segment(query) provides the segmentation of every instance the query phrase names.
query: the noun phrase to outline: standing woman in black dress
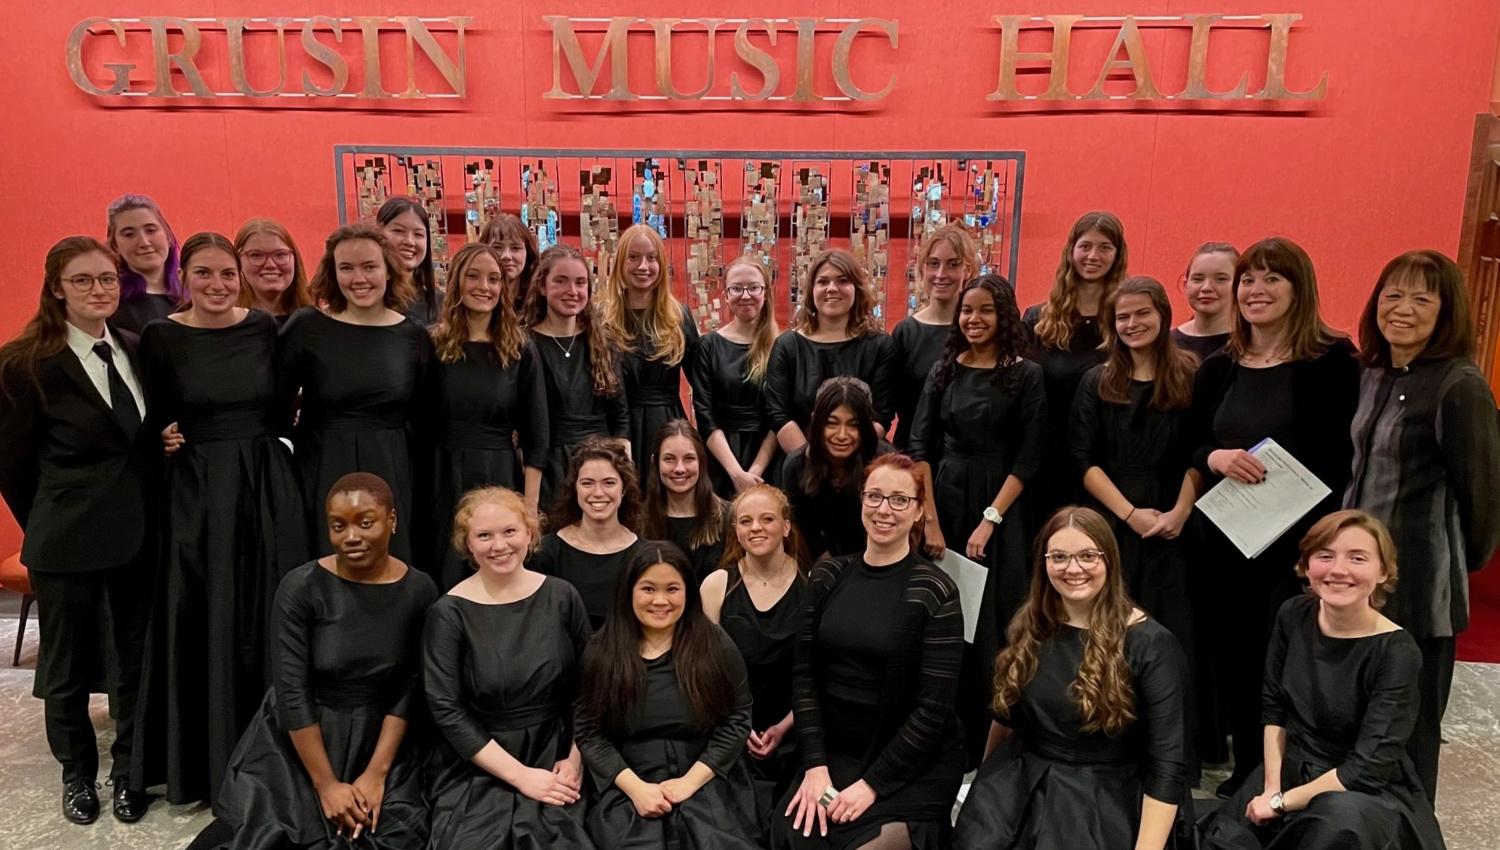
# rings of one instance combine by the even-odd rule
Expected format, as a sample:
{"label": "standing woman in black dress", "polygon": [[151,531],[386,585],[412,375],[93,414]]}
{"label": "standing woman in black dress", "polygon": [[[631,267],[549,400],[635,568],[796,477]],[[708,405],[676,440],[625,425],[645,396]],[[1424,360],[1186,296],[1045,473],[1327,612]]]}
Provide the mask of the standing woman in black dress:
{"label": "standing woman in black dress", "polygon": [[395,197],[385,201],[377,211],[376,222],[394,252],[405,274],[409,278],[414,294],[401,311],[424,329],[437,321],[444,294],[437,286],[428,215],[420,202],[413,198]]}
{"label": "standing woman in black dress", "polygon": [[1359,405],[1353,421],[1354,458],[1352,478],[1342,503],[1368,512],[1388,526],[1401,558],[1402,581],[1383,612],[1412,635],[1422,652],[1421,705],[1408,749],[1429,800],[1435,800],[1441,723],[1451,686],[1456,637],[1469,623],[1468,575],[1486,565],[1500,544],[1500,509],[1494,482],[1500,479],[1500,432],[1497,427],[1495,399],[1472,358],[1474,341],[1466,290],[1459,267],[1444,255],[1430,250],[1406,253],[1388,263],[1369,298],[1360,325],[1362,370]]}
{"label": "standing woman in black dress", "polygon": [[179,804],[214,798],[237,740],[257,711],[268,677],[264,654],[276,585],[283,575],[309,559],[308,540],[297,532],[306,517],[291,454],[277,436],[274,357],[278,326],[269,314],[237,306],[242,284],[233,244],[217,233],[199,233],[182,244],[182,275],[190,307],[148,325],[142,336],[140,352],[152,434],[169,425],[173,434],[164,487],[166,545],[158,577],[137,733],[137,788],[166,782],[168,802]]}
{"label": "standing woman in black dress", "polygon": [[289,231],[278,222],[265,218],[252,218],[245,222],[236,235],[234,245],[240,264],[242,283],[239,306],[258,309],[274,318],[279,327],[297,310],[312,304],[304,262],[299,250]]}
{"label": "standing woman in black dress", "polygon": [[581,254],[572,247],[561,243],[542,253],[522,317],[543,367],[549,423],[548,452],[540,492],[540,505],[547,510],[554,502],[569,467],[571,450],[589,436],[617,437],[625,452],[645,450],[628,444],[629,410],[618,360],[590,302],[591,277]]}
{"label": "standing woman in black dress", "polygon": [[[43,700],[47,740],[62,768],[64,817],[77,824],[92,823],[100,811],[97,796],[98,749],[88,707],[90,692],[106,682],[117,733],[111,748],[114,816],[132,822],[145,815],[150,798],[130,784],[140,667],[156,564],[156,478],[162,438],[141,426],[146,400],[137,374],[135,334],[106,326],[120,302],[119,257],[92,237],[72,236],[57,242],[47,253],[38,310],[24,329],[0,349],[0,491],[24,534],[21,553],[42,615],[33,695]],[[101,646],[108,646],[115,666],[104,670]]]}
{"label": "standing woman in black dress", "polygon": [[1338,507],[1348,481],[1353,451],[1349,428],[1358,402],[1359,368],[1352,344],[1322,321],[1315,272],[1306,252],[1289,240],[1274,236],[1250,247],[1238,263],[1234,288],[1235,314],[1229,346],[1202,364],[1195,378],[1189,428],[1195,445],[1193,463],[1207,489],[1226,475],[1249,485],[1264,481],[1265,467],[1248,451],[1266,438],[1273,439],[1331,489],[1331,494],[1254,558],[1247,558],[1213,523],[1203,522],[1205,563],[1215,564],[1214,577],[1220,584],[1213,597],[1236,600],[1221,611],[1207,648],[1225,679],[1217,684],[1233,739],[1234,772],[1219,789],[1221,797],[1232,794],[1261,760],[1260,721],[1256,701],[1272,622],[1282,602],[1298,593],[1300,583],[1283,566],[1296,560],[1297,542],[1316,518]]}
{"label": "standing woman in black dress", "polygon": [[650,451],[651,473],[644,483],[643,507],[640,534],[647,539],[670,540],[687,554],[695,581],[700,582],[720,566],[727,541],[731,536],[728,504],[718,497],[701,470],[707,450],[692,425],[682,418],[666,422],[656,433]]}
{"label": "standing woman in black dress", "polygon": [[573,741],[573,703],[578,694],[579,662],[591,630],[579,593],[566,582],[533,572],[525,566],[541,535],[535,515],[514,491],[489,486],[466,493],[457,506],[450,543],[462,551],[475,572],[434,604],[427,615],[422,648],[426,700],[442,738],[431,755],[428,794],[433,809],[429,850],[552,848],[591,850],[580,800],[582,769],[580,752]]}
{"label": "standing woman in black dress", "polygon": [[867,466],[878,456],[892,451],[889,444],[880,439],[869,387],[857,378],[842,376],[829,379],[819,390],[810,420],[815,424],[809,434],[810,441],[788,455],[781,473],[797,525],[813,559],[850,555],[865,547],[865,533],[860,516],[859,489]]}
{"label": "standing woman in black dress", "polygon": [[532,279],[539,260],[539,253],[534,235],[517,216],[507,213],[499,213],[484,224],[480,232],[478,241],[493,246],[499,254],[502,273],[505,279],[507,297],[512,301],[516,315],[522,315]]}
{"label": "standing woman in black dress", "polygon": [[727,499],[754,483],[779,480],[781,458],[775,433],[767,426],[763,394],[771,351],[780,332],[775,320],[769,269],[758,258],[746,255],[731,261],[724,275],[724,292],[732,320],[701,339],[688,375],[699,434],[703,437],[709,451],[710,473],[716,493]]}
{"label": "standing woman in black dress", "polygon": [[893,443],[898,451],[907,452],[916,418],[916,407],[933,367],[939,360],[950,337],[959,305],[959,297],[966,284],[978,271],[972,239],[962,227],[950,224],[934,230],[921,243],[916,258],[921,294],[925,302],[921,308],[898,323],[892,333],[897,367],[896,414],[899,422]]}
{"label": "standing woman in black dress", "polygon": [[947,545],[989,570],[972,645],[967,648],[960,696],[967,751],[972,765],[981,758],[991,701],[992,663],[1001,646],[1004,628],[1024,600],[1027,584],[1027,541],[1020,504],[1022,495],[1041,467],[1047,404],[1040,365],[1023,358],[1028,342],[1010,284],[1001,276],[985,275],[966,284],[942,356],[932,369],[915,412],[910,447],[920,473],[933,483],[925,509],[927,553],[939,557]]}
{"label": "standing woman in black dress", "polygon": [[1232,290],[1235,269],[1240,254],[1231,244],[1224,242],[1206,242],[1196,250],[1182,279],[1183,290],[1194,316],[1171,331],[1171,338],[1178,347],[1194,355],[1200,363],[1228,344],[1233,315]]}
{"label": "standing woman in black dress", "polygon": [[754,790],[743,758],[752,714],[746,667],[730,638],[704,616],[686,558],[673,544],[652,541],[633,555],[616,588],[608,619],[584,655],[582,687],[576,713],[578,745],[590,777],[592,799],[587,828],[597,846],[629,850],[755,850],[759,826],[755,821]]}
{"label": "standing woman in black dress", "polygon": [[772,349],[765,386],[767,418],[781,446],[788,454],[808,444],[813,405],[826,379],[845,375],[860,379],[870,388],[882,439],[894,414],[898,367],[895,347],[876,315],[875,295],[866,270],[846,251],[835,249],[822,252],[811,262],[803,290],[803,303],[799,305],[792,328],[780,335]]}
{"label": "standing woman in black dress", "polygon": [[434,345],[425,328],[400,313],[410,294],[410,283],[381,232],[366,224],[340,227],[329,237],[312,285],[314,300],[327,305],[325,311],[311,306],[298,311],[282,328],[277,358],[277,388],[288,412],[283,422],[292,423],[291,407],[300,388],[300,411],[296,414],[293,438],[314,552],[330,552],[319,509],[329,486],[342,475],[356,471],[371,472],[392,483],[402,524],[393,537],[392,554],[406,562],[417,551],[426,559],[432,551],[415,545],[413,500],[414,474],[412,443],[420,440]]}
{"label": "standing woman in black dress", "polygon": [[1177,540],[1191,514],[1196,494],[1188,418],[1196,359],[1176,346],[1170,334],[1172,309],[1163,285],[1150,277],[1131,277],[1122,282],[1104,303],[1102,317],[1106,331],[1107,361],[1086,372],[1075,399],[1071,432],[1071,448],[1085,489],[1103,515],[1112,517],[1120,558],[1116,565],[1131,596],[1154,619],[1169,629],[1186,649],[1193,645],[1193,627],[1186,558]]}
{"label": "standing woman in black dress", "polygon": [[640,479],[647,480],[653,473],[648,447],[662,425],[671,420],[685,418],[681,398],[683,372],[691,367],[699,341],[698,331],[687,308],[672,293],[665,245],[659,233],[649,225],[637,224],[625,229],[612,261],[608,280],[601,288],[598,300],[600,325],[622,353],[625,393],[630,402],[629,435]]}
{"label": "standing woman in black dress", "polygon": [[877,459],[868,469],[861,494],[862,518],[868,541],[862,554],[822,561],[813,570],[795,650],[793,681],[795,723],[804,775],[779,807],[785,813],[772,824],[773,846],[841,850],[934,850],[951,846],[950,816],[964,768],[962,729],[954,709],[964,643],[958,589],[947,575],[918,554],[924,500],[923,481],[909,457],[895,453]]}
{"label": "standing woman in black dress", "polygon": [[747,668],[752,701],[751,729],[746,746],[751,758],[750,769],[756,789],[757,824],[770,824],[772,808],[788,790],[798,768],[791,685],[795,643],[808,581],[798,557],[802,546],[792,521],[790,503],[782,492],[769,484],[754,484],[739,493],[730,507],[734,533],[726,548],[725,566],[706,577],[701,588],[703,609],[708,619],[720,625],[738,648]]}
{"label": "standing woman in black dress", "polygon": [[1445,843],[1431,805],[1406,748],[1421,702],[1421,652],[1407,632],[1380,612],[1397,582],[1397,549],[1382,523],[1362,511],[1344,509],[1321,518],[1303,538],[1295,572],[1309,582],[1311,592],[1288,599],[1278,611],[1265,666],[1262,702],[1264,762],[1205,826],[1201,846],[1208,850],[1443,850]]}
{"label": "standing woman in black dress", "polygon": [[643,542],[635,532],[641,507],[634,465],[614,441],[590,436],[573,450],[566,475],[546,525],[555,530],[543,537],[533,566],[537,572],[562,578],[578,589],[594,629],[599,628],[608,613],[616,586],[628,560]]}
{"label": "standing woman in black dress", "polygon": [[1027,308],[1022,319],[1032,336],[1028,357],[1042,365],[1047,398],[1047,434],[1042,471],[1038,483],[1028,498],[1034,528],[1061,506],[1077,501],[1081,491],[1067,441],[1074,395],[1085,371],[1104,361],[1103,332],[1098,318],[1104,301],[1126,274],[1128,254],[1123,225],[1114,214],[1095,210],[1080,217],[1069,232],[1047,301]]}
{"label": "standing woman in black dress", "polygon": [[288,572],[278,588],[271,634],[272,681],[258,714],[238,743],[213,809],[217,818],[191,844],[190,849],[281,850],[291,847],[330,850],[352,846],[384,850],[420,850],[427,845],[429,815],[422,793],[420,753],[408,743],[409,718],[421,708],[421,637],[425,614],[438,595],[431,579],[389,552],[397,519],[394,496],[385,481],[368,473],[351,473],[334,482],[326,498],[326,535],[336,551]]}
{"label": "standing woman in black dress", "polygon": [[1092,509],[1068,506],[1051,516],[1035,542],[1036,563],[1025,604],[1008,627],[1006,648],[995,662],[994,711],[984,763],[976,775],[957,822],[957,847],[968,850],[1163,850],[1173,832],[1179,803],[1187,798],[1186,668],[1173,635],[1134,605],[1124,586],[1118,550],[1106,520]]}
{"label": "standing woman in black dress", "polygon": [[432,521],[439,550],[433,554],[439,587],[451,587],[467,575],[463,557],[452,544],[448,528],[461,495],[479,486],[502,486],[522,493],[532,516],[537,516],[543,467],[547,459],[548,416],[545,382],[536,353],[514,313],[497,250],[481,241],[463,247],[453,259],[449,289],[440,320],[431,330],[436,356],[434,383],[436,445],[432,478]]}
{"label": "standing woman in black dress", "polygon": [[179,273],[179,248],[177,240],[160,209],[152,199],[144,195],[126,194],[112,201],[107,210],[107,245],[119,256],[117,272],[120,278],[119,308],[110,320],[111,326],[138,335],[150,321],[164,317],[176,310],[184,294]]}

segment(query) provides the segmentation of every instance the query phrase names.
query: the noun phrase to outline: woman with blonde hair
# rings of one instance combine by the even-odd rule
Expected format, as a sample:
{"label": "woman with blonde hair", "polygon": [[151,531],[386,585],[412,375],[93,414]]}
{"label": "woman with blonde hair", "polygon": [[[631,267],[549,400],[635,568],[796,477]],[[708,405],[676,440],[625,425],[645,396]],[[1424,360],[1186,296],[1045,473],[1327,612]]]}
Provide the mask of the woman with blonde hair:
{"label": "woman with blonde hair", "polygon": [[259,309],[272,317],[281,325],[297,310],[312,303],[305,266],[300,251],[288,230],[278,222],[267,218],[251,218],[243,224],[236,235],[234,245],[244,285],[240,291],[239,306]]}
{"label": "woman with blonde hair", "polygon": [[961,226],[951,224],[935,229],[921,242],[915,260],[923,306],[898,323],[891,334],[896,351],[897,375],[896,401],[897,431],[892,443],[898,451],[907,452],[915,422],[917,403],[933,367],[941,358],[959,308],[959,299],[966,283],[980,271],[972,239]]}

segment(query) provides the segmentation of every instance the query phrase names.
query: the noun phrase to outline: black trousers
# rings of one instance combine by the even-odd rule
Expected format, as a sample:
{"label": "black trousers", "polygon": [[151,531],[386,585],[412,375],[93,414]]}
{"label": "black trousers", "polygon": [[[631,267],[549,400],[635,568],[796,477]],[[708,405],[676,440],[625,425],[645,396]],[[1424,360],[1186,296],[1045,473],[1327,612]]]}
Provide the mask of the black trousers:
{"label": "black trousers", "polygon": [[1417,639],[1417,643],[1422,655],[1422,668],[1419,678],[1420,702],[1415,725],[1406,746],[1430,803],[1435,802],[1439,765],[1439,753],[1441,742],[1441,726],[1450,695],[1456,655],[1456,643],[1454,637]]}
{"label": "black trousers", "polygon": [[63,781],[97,779],[99,764],[98,745],[89,713],[89,694],[103,690],[109,694],[110,713],[116,724],[116,737],[111,749],[110,776],[122,783],[131,773],[132,747],[144,641],[149,617],[153,574],[146,565],[138,563],[104,570],[76,573],[32,572],[30,578],[38,608],[40,641],[33,695],[43,700],[47,740],[54,756],[61,763]]}

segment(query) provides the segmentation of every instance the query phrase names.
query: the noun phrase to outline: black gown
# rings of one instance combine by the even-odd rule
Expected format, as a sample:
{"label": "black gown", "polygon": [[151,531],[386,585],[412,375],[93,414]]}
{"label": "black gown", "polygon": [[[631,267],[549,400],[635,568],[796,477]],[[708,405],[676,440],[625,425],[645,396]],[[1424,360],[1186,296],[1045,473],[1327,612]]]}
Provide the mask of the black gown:
{"label": "black gown", "polygon": [[452,520],[458,501],[468,490],[485,486],[501,486],[520,492],[524,491],[524,475],[517,445],[530,466],[542,468],[547,460],[548,417],[545,385],[534,347],[527,341],[518,361],[503,369],[490,342],[465,342],[463,359],[451,364],[434,360],[435,415],[440,442],[435,449],[431,506],[435,548],[431,556],[440,589],[450,588],[470,573],[468,563],[453,547],[451,537]]}
{"label": "black gown", "polygon": [[1106,354],[1099,349],[1103,339],[1095,317],[1080,317],[1074,324],[1068,350],[1063,351],[1042,345],[1035,337],[1035,328],[1041,317],[1041,305],[1034,305],[1025,311],[1022,320],[1032,338],[1026,357],[1039,363],[1042,367],[1047,401],[1047,426],[1041,473],[1036,486],[1028,492],[1028,512],[1032,517],[1030,533],[1034,533],[1054,511],[1065,505],[1079,502],[1083,493],[1081,479],[1076,473],[1069,445],[1069,430],[1074,397],[1083,376],[1088,370],[1104,361]]}
{"label": "black gown", "polygon": [[[283,580],[277,593],[273,653],[274,680],[258,713],[235,750],[214,810],[220,821],[236,831],[232,845],[235,850],[285,850],[289,848],[344,850],[350,845],[323,815],[319,799],[291,742],[288,732],[317,725],[336,778],[351,783],[364,771],[374,751],[386,715],[414,719],[420,703],[420,642],[425,613],[438,594],[428,575],[410,568],[396,583],[366,584],[345,580],[313,561],[293,570]],[[419,733],[413,722],[389,772],[376,834],[364,836],[352,846],[373,850],[421,850],[428,838],[428,810],[422,794],[421,765],[414,739]]]}
{"label": "black gown", "polygon": [[[857,485],[838,490],[826,483],[815,492],[804,488],[803,476],[807,446],[791,452],[784,461],[782,474],[783,488],[792,508],[793,518],[812,558],[827,556],[835,557],[862,552],[865,546],[865,534],[861,518],[861,508]],[[888,442],[881,441],[876,450],[876,457],[895,451]]]}
{"label": "black gown", "polygon": [[823,382],[831,377],[846,376],[858,378],[870,385],[877,421],[888,428],[895,410],[895,387],[897,380],[896,351],[890,336],[882,332],[872,332],[863,336],[838,342],[813,342],[794,329],[779,335],[771,352],[764,390],[768,425],[776,433],[789,422],[797,422],[805,436],[809,434],[809,424],[817,393]]}
{"label": "black gown", "polygon": [[971,786],[956,825],[957,847],[967,850],[1112,850],[1135,847],[1144,794],[1170,805],[1187,800],[1185,756],[1187,739],[1184,721],[1186,668],[1175,640],[1167,629],[1148,619],[1127,628],[1124,651],[1131,673],[1137,719],[1118,736],[1085,731],[1072,688],[1082,661],[1087,632],[1064,624],[1038,648],[1035,673],[1005,723],[1013,729],[1010,738],[982,765]]}
{"label": "black gown", "polygon": [[1286,793],[1334,769],[1346,791],[1320,794],[1305,809],[1285,815],[1267,827],[1255,827],[1243,815],[1249,801],[1264,790],[1263,766],[1256,769],[1237,793],[1208,822],[1201,845],[1207,850],[1385,850],[1443,850],[1445,841],[1405,746],[1418,712],[1421,654],[1414,640],[1404,629],[1352,640],[1325,636],[1318,625],[1319,600],[1311,595],[1288,599],[1278,614],[1267,657],[1263,699],[1264,724],[1283,727],[1287,735],[1280,789]]}
{"label": "black gown", "polygon": [[[570,451],[586,437],[596,435],[629,438],[630,412],[622,377],[619,392],[613,396],[599,396],[594,391],[591,372],[593,355],[586,334],[571,336],[568,341],[532,331],[532,341],[543,368],[549,429],[547,454],[543,474],[540,505],[543,510],[549,509],[557,495],[556,490],[566,479]],[[632,451],[638,455],[643,448],[633,445]]]}
{"label": "black gown", "polygon": [[1171,332],[1171,338],[1178,347],[1191,353],[1197,358],[1200,363],[1224,348],[1229,343],[1230,333],[1225,333],[1196,336],[1187,334],[1175,327]]}
{"label": "black gown", "polygon": [[655,350],[653,341],[637,332],[646,310],[627,310],[627,323],[633,338],[633,350],[626,353],[622,359],[625,393],[630,402],[628,436],[632,445],[633,455],[641,481],[652,473],[650,455],[657,430],[668,421],[685,418],[681,397],[682,378],[685,371],[691,370],[699,343],[699,333],[688,309],[684,304],[680,321],[685,338],[685,349],[681,360],[675,365],[651,358]]}
{"label": "black gown", "polygon": [[438,600],[428,612],[422,647],[426,698],[441,740],[431,753],[428,792],[433,814],[429,850],[593,848],[585,832],[583,801],[564,807],[538,803],[471,762],[473,757],[492,740],[526,767],[548,770],[569,755],[573,744],[572,704],[578,689],[579,662],[590,632],[580,596],[569,584],[549,577],[528,597],[509,604],[485,604],[449,595]]}
{"label": "black gown", "polygon": [[300,415],[294,431],[295,456],[300,474],[313,553],[331,554],[324,516],[328,491],[340,476],[356,471],[373,473],[386,481],[395,496],[398,526],[391,542],[391,555],[417,567],[413,554],[429,557],[432,550],[413,541],[427,517],[417,517],[413,509],[417,499],[412,443],[422,441],[433,345],[426,330],[409,319],[390,326],[364,326],[341,321],[310,307],[299,310],[282,328],[277,363],[278,389],[288,399],[301,389]]}
{"label": "black gown", "polygon": [[142,292],[129,299],[122,298],[116,313],[107,321],[111,327],[128,331],[140,336],[148,324],[155,320],[165,318],[177,310],[179,299],[169,294]]}
{"label": "black gown", "polygon": [[[580,701],[576,715],[578,744],[588,771],[593,796],[588,815],[588,833],[598,846],[626,850],[756,850],[759,825],[755,820],[754,790],[747,770],[745,749],[750,727],[751,697],[743,661],[729,638],[719,631],[720,649],[734,692],[733,709],[708,727],[696,720],[676,674],[673,649],[655,659],[646,660],[646,682],[635,709],[612,731]],[[659,782],[683,776],[699,760],[714,771],[714,777],[688,800],[674,805],[669,815],[649,819],[640,817],[629,797],[614,784],[614,779],[628,767],[645,782]]]}
{"label": "black gown", "polygon": [[[727,574],[726,589],[719,616],[720,625],[737,647],[746,666],[752,700],[751,728],[759,733],[784,720],[792,708],[791,680],[797,632],[807,589],[806,579],[799,573],[769,610],[758,610],[742,579],[737,564],[725,566]],[[748,764],[756,792],[756,824],[769,824],[774,804],[785,794],[798,771],[796,731],[790,729],[775,753],[764,759],[750,758]]]}
{"label": "black gown", "polygon": [[290,451],[275,435],[276,411],[273,367],[277,328],[272,318],[252,309],[241,323],[222,329],[193,328],[167,318],[151,323],[141,338],[140,356],[153,433],[175,421],[187,442],[166,460],[164,503],[167,509],[165,539],[146,650],[137,735],[135,788],[166,782],[169,802],[212,801],[236,743],[256,712],[269,679],[264,654],[273,599],[280,577],[309,558],[305,536],[284,531],[303,526],[303,505]]}
{"label": "black gown", "polygon": [[588,553],[574,547],[555,532],[544,535],[538,550],[529,566],[534,571],[562,579],[578,589],[593,629],[598,630],[613,607],[616,587],[631,557],[645,541],[639,537],[632,543],[618,552],[603,554]]}
{"label": "black gown", "polygon": [[919,321],[915,316],[909,316],[897,324],[891,335],[895,347],[896,369],[895,411],[898,419],[897,431],[892,442],[898,451],[907,452],[915,425],[917,405],[932,370],[940,358],[952,331],[952,324],[931,324]]}
{"label": "black gown", "polygon": [[722,507],[726,520],[721,529],[719,540],[705,545],[693,546],[691,542],[693,525],[697,522],[696,517],[666,517],[667,538],[681,549],[687,555],[694,574],[688,579],[699,584],[710,574],[721,566],[727,536],[734,533],[728,517],[728,505]]}
{"label": "black gown", "polygon": [[[735,343],[718,332],[701,337],[688,377],[693,393],[693,404],[698,432],[705,442],[714,431],[721,431],[742,469],[748,469],[755,459],[769,427],[766,419],[763,386],[749,381],[745,376],[746,363],[751,347],[749,343]],[[735,489],[729,476],[710,452],[708,467],[717,495],[727,499],[734,498]],[[781,456],[779,450],[772,457],[761,477],[765,482],[774,484],[780,481]]]}

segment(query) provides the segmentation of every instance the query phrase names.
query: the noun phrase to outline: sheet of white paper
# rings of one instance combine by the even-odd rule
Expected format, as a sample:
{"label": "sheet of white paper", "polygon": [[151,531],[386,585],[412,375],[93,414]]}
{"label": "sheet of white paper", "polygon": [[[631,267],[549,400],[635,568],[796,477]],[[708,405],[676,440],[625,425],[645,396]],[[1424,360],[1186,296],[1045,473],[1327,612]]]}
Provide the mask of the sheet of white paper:
{"label": "sheet of white paper", "polygon": [[964,637],[966,642],[973,643],[977,625],[978,616],[988,572],[985,567],[950,549],[945,549],[944,553],[934,564],[940,568],[956,583],[959,589],[961,606],[964,622]]}
{"label": "sheet of white paper", "polygon": [[1226,477],[1197,501],[1196,505],[1248,559],[1257,556],[1330,493],[1330,489],[1279,444],[1268,438],[1250,450],[1268,470],[1262,483],[1250,485]]}

